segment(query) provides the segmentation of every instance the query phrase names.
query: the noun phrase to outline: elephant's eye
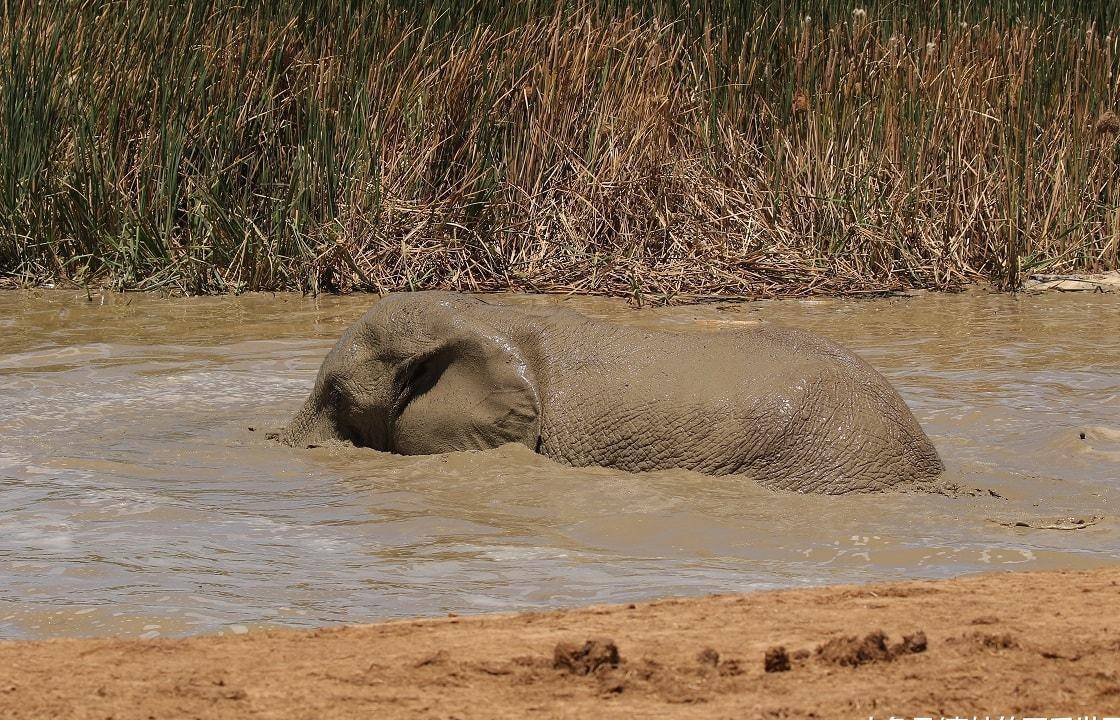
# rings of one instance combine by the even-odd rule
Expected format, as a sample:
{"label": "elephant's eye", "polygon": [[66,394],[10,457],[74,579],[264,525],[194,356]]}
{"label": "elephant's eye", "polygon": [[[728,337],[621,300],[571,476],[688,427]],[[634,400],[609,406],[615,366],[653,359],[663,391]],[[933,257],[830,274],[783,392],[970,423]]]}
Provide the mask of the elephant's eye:
{"label": "elephant's eye", "polygon": [[331,375],[324,384],[325,398],[328,404],[333,407],[340,407],[347,397],[342,387],[342,382],[340,377]]}
{"label": "elephant's eye", "polygon": [[360,389],[356,387],[350,379],[341,374],[332,377],[325,389],[331,407],[335,407],[344,412],[350,412],[358,410],[362,404]]}

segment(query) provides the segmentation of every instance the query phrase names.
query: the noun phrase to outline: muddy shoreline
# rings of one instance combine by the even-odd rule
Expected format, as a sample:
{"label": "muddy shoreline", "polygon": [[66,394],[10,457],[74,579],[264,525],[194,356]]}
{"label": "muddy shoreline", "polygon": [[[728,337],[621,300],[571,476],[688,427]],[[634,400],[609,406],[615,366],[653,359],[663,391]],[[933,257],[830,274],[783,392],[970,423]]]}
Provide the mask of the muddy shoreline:
{"label": "muddy shoreline", "polygon": [[[1120,292],[1120,269],[1096,273],[1037,273],[1024,276],[1022,285],[1010,291],[989,280],[974,278],[948,288],[926,287],[893,287],[839,290],[831,288],[816,290],[781,292],[762,292],[755,294],[700,295],[678,294],[672,296],[636,294],[632,292],[574,292],[564,289],[542,290],[514,287],[478,289],[436,288],[430,289],[450,289],[468,294],[491,295],[525,294],[543,297],[564,297],[613,298],[638,307],[668,305],[679,306],[755,302],[773,300],[839,299],[860,300],[913,297],[925,294],[985,293],[990,294],[1038,294],[1048,292],[1076,292],[1105,293]],[[295,294],[291,291],[261,291],[189,293],[173,290],[148,290],[127,287],[120,291],[109,285],[85,285],[63,280],[29,285],[13,277],[0,277],[0,291],[12,292],[85,293],[89,302],[103,302],[104,296],[148,296],[166,298],[208,297]],[[306,297],[377,297],[390,291],[349,290],[345,292],[306,293]]]}
{"label": "muddy shoreline", "polygon": [[1102,716],[1120,711],[1120,567],[1079,572],[1001,573],[952,579],[775,591],[533,613],[452,617],[299,631],[281,630],[170,640],[75,639],[0,642],[0,716],[8,718],[292,717],[465,718],[528,717],[723,717],[842,718],[993,715]]}

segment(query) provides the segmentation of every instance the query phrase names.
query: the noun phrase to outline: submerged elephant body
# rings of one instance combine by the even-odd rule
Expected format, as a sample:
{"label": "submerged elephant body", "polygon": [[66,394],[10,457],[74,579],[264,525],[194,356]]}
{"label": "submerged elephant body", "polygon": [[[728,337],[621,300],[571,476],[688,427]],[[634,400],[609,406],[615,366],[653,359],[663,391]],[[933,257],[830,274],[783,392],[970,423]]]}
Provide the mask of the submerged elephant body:
{"label": "submerged elephant body", "polygon": [[571,466],[600,465],[634,472],[678,468],[714,475],[744,475],[768,487],[827,493],[880,490],[923,484],[935,479],[942,469],[938,455],[905,404],[884,378],[859,358],[835,344],[803,331],[766,325],[720,332],[656,331],[601,322],[564,310],[535,310],[497,304],[453,293],[426,292],[388,295],[345,333],[324,361],[311,396],[284,432],[289,443],[304,444],[334,439],[406,455],[489,448],[514,441]]}

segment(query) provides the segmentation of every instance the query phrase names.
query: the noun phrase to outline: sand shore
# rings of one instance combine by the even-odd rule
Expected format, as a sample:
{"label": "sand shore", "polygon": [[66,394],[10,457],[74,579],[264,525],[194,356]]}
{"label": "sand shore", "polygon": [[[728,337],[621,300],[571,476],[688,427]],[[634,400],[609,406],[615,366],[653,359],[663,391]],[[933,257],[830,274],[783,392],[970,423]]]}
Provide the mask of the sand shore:
{"label": "sand shore", "polygon": [[241,635],[148,640],[82,639],[0,643],[0,718],[344,718],[701,717],[846,718],[1015,716],[1064,717],[1120,715],[1120,567],[1080,572],[991,574],[957,579],[752,593],[536,613],[440,618],[304,631],[262,631]]}

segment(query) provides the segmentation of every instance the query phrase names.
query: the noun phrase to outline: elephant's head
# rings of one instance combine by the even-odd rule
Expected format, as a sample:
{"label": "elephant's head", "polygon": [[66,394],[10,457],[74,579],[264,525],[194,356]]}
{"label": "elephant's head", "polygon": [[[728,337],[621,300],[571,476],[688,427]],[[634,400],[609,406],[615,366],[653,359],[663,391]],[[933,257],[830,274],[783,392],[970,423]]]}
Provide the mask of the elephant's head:
{"label": "elephant's head", "polygon": [[536,448],[540,402],[533,371],[522,354],[512,330],[494,321],[501,315],[486,311],[492,307],[480,300],[449,293],[408,293],[387,296],[371,309],[341,337],[322,364],[310,397],[280,436],[294,446],[333,440],[349,441],[356,445],[407,455],[490,448],[513,441]]}

